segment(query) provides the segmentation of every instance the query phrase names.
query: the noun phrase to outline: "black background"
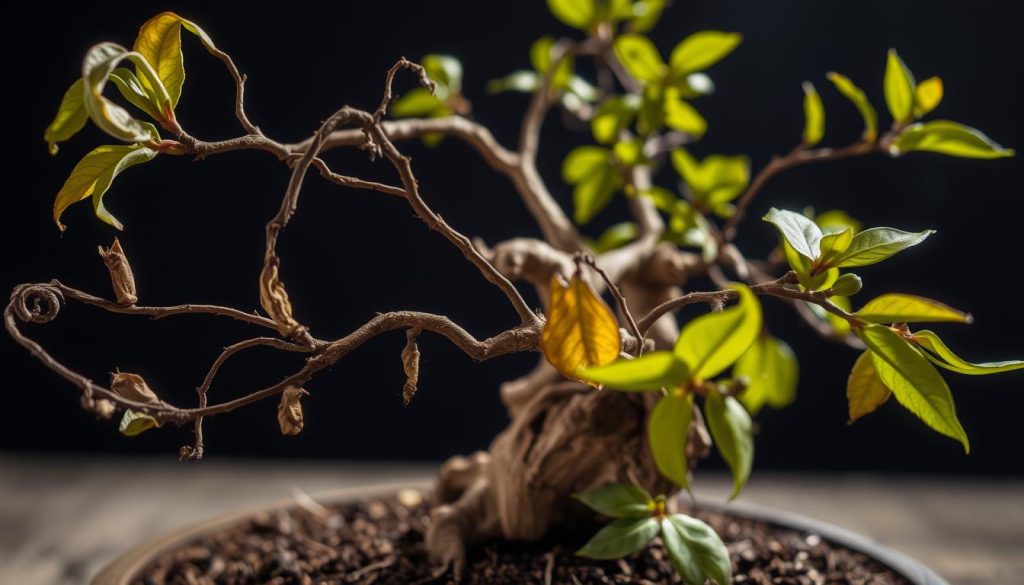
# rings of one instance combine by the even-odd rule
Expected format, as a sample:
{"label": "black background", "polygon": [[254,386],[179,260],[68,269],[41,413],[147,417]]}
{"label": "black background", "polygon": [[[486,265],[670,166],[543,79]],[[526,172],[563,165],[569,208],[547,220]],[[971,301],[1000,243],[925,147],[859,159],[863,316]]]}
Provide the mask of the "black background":
{"label": "black background", "polygon": [[[49,219],[53,197],[78,158],[105,138],[89,127],[50,158],[41,137],[86,48],[103,39],[130,45],[139,24],[163,8],[197,21],[249,76],[248,114],[270,136],[283,141],[300,140],[343,103],[370,109],[379,101],[384,72],[398,57],[445,51],[461,58],[474,117],[512,146],[526,99],[519,95],[487,96],[486,80],[528,66],[528,44],[543,34],[575,34],[551,18],[542,2],[374,2],[323,3],[133,3],[57,8],[39,1],[20,25],[30,43],[4,36],[6,89],[0,94],[4,139],[5,211],[3,287],[57,277],[76,287],[108,296],[109,282],[95,249],[115,235],[83,202],[66,212],[63,237]],[[842,71],[863,87],[881,110],[885,49],[895,46],[919,79],[942,75],[947,95],[936,115],[976,126],[1004,145],[1022,147],[1021,11],[1014,2],[751,2],[677,2],[651,35],[665,55],[686,34],[708,28],[741,31],[746,38],[737,52],[710,71],[719,91],[696,104],[709,120],[710,131],[694,152],[748,153],[756,168],[797,142],[802,124],[800,81],[815,81],[828,111],[827,143],[843,145],[859,134],[858,114],[823,78],[828,70]],[[975,313],[976,325],[935,327],[955,350],[973,360],[1024,357],[1024,320],[1019,291],[1022,164],[1019,159],[969,162],[925,155],[896,160],[878,157],[803,168],[773,181],[752,206],[755,219],[770,206],[826,209],[841,206],[868,225],[939,229],[927,243],[879,266],[861,269],[866,285],[859,302],[888,290],[926,294]],[[496,386],[532,367],[535,356],[519,355],[478,366],[437,336],[424,337],[420,393],[408,409],[401,405],[400,333],[373,340],[309,384],[306,431],[294,439],[279,436],[272,400],[207,422],[208,456],[436,459],[485,447],[505,421]],[[494,334],[516,321],[510,306],[453,248],[415,219],[403,201],[375,193],[344,190],[311,176],[279,248],[297,316],[321,338],[340,337],[382,310],[415,309],[446,313],[479,337]],[[1019,474],[1024,471],[1024,374],[987,377],[948,376],[974,450],[970,456],[893,403],[851,427],[846,425],[845,379],[856,354],[818,339],[781,306],[767,300],[768,321],[799,353],[802,376],[797,403],[783,411],[764,411],[756,461],[759,468],[856,469]],[[167,156],[123,173],[107,196],[107,207],[127,225],[120,237],[134,266],[142,304],[205,302],[255,309],[265,221],[276,211],[288,173],[266,153],[230,153],[200,162]],[[162,396],[179,404],[194,401],[193,390],[222,346],[258,332],[224,319],[188,316],[160,321],[110,315],[76,303],[49,326],[25,328],[66,362],[102,382],[113,368],[142,373]],[[191,439],[190,430],[169,428],[128,439],[79,410],[76,393],[5,337],[1,342],[4,384],[0,447],[10,450],[174,454]],[[491,242],[538,233],[511,186],[465,145],[451,139],[434,151],[406,143],[427,200],[455,227]],[[212,141],[241,133],[232,114],[233,86],[222,65],[185,36],[187,79],[177,117],[191,134]],[[228,364],[214,385],[212,400],[221,400],[277,380],[300,365],[296,358],[257,348]],[[559,179],[560,162],[570,147],[590,141],[588,133],[566,133],[555,114],[548,120],[539,165],[550,187],[565,205],[570,191]],[[329,155],[337,170],[390,179],[390,169],[353,151]],[[750,255],[764,255],[776,238],[769,226],[751,219],[739,241]],[[587,227],[593,233],[623,215],[620,201]]]}

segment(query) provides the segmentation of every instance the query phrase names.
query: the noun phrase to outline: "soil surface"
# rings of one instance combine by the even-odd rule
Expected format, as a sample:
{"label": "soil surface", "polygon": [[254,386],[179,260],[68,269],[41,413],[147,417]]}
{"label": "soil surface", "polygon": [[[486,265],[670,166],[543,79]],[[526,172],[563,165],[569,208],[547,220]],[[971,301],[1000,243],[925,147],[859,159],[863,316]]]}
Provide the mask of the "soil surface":
{"label": "soil surface", "polygon": [[[138,585],[274,584],[327,585],[351,583],[384,585],[421,583],[454,584],[450,574],[433,578],[422,538],[429,519],[429,505],[415,492],[401,492],[396,499],[370,501],[333,508],[322,508],[311,502],[297,508],[257,516],[252,520],[205,537],[163,555],[144,571]],[[832,545],[817,535],[775,529],[764,523],[699,511],[695,515],[712,525],[728,545],[733,566],[733,582],[738,585],[907,584],[906,580],[864,555]],[[602,563],[574,556],[573,552],[591,533],[553,535],[549,541],[537,543],[494,542],[471,549],[462,584],[516,585],[529,584],[680,584],[659,541],[630,559]]]}

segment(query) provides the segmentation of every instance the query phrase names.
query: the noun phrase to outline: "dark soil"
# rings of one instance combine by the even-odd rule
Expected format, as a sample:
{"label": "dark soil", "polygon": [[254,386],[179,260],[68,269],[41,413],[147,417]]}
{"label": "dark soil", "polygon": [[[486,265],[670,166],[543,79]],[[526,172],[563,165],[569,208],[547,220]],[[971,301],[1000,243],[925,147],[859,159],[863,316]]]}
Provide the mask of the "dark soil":
{"label": "dark soil", "polygon": [[[424,528],[429,521],[428,506],[412,493],[403,493],[399,499],[371,501],[322,510],[301,508],[260,515],[251,521],[218,532],[165,554],[144,571],[137,584],[153,585],[260,584],[290,584],[311,585],[353,583],[368,584],[455,583],[448,574],[433,580],[423,541]],[[728,545],[736,584],[816,585],[820,584],[905,585],[906,581],[883,566],[861,554],[832,545],[817,535],[775,529],[763,523],[709,513],[695,514],[712,525]],[[660,543],[634,557],[616,562],[597,562],[573,556],[572,551],[586,540],[587,535],[561,535],[539,544],[496,542],[470,549],[464,584],[561,584],[578,585],[631,583],[647,585],[679,583]]]}

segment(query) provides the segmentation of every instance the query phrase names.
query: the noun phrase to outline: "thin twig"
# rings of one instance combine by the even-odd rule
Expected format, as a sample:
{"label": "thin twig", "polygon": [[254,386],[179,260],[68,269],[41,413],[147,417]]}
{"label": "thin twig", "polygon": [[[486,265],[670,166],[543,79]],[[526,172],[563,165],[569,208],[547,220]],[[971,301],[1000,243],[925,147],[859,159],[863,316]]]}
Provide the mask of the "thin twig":
{"label": "thin twig", "polygon": [[593,256],[580,254],[576,258],[577,263],[581,262],[588,265],[600,276],[607,286],[610,293],[615,300],[621,312],[637,341],[636,351],[636,355],[639,356],[643,353],[644,336],[628,307],[626,300],[618,286],[610,279],[608,275],[598,264]]}

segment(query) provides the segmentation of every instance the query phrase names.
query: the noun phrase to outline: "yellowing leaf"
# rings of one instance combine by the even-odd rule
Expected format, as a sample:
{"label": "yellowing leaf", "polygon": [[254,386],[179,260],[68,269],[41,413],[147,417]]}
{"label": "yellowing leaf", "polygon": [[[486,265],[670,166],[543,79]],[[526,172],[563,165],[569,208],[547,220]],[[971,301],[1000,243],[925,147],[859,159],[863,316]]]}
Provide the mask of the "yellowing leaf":
{"label": "yellowing leaf", "polygon": [[729,499],[734,499],[740,492],[749,478],[753,461],[753,445],[752,424],[749,414],[733,396],[724,396],[716,391],[710,391],[705,398],[705,419],[717,450],[730,468],[733,478],[733,490]]}
{"label": "yellowing leaf", "polygon": [[875,369],[870,351],[864,351],[857,359],[848,378],[846,391],[848,402],[850,423],[874,411],[889,399],[891,392],[882,382]]}
{"label": "yellowing leaf", "polygon": [[[172,110],[179,100],[185,76],[181,46],[180,30],[183,26],[199,38],[208,51],[215,52],[216,48],[210,38],[202,29],[192,22],[184,19],[172,12],[164,12],[152,18],[143,24],[135,41],[134,50],[141,55],[155,70],[169,97],[169,104]],[[140,80],[147,89],[153,91],[154,87],[143,75]],[[173,119],[173,113],[165,110],[164,115]]]}
{"label": "yellowing leaf", "polygon": [[739,398],[750,413],[755,414],[766,404],[776,408],[781,408],[791,403],[795,396],[799,372],[796,358],[791,348],[784,341],[768,335],[761,335],[742,357],[737,361],[733,371],[733,377],[744,376],[747,380],[747,386]]}
{"label": "yellowing leaf", "polygon": [[915,102],[915,82],[911,73],[894,49],[889,49],[887,56],[887,63],[884,76],[884,94],[889,111],[895,121],[899,123],[904,123],[912,119]]}
{"label": "yellowing leaf", "polygon": [[651,451],[657,467],[661,474],[681,487],[689,488],[689,467],[686,455],[686,448],[689,430],[693,414],[693,394],[672,391],[658,401],[650,416],[648,423],[648,438]]}
{"label": "yellowing leaf", "polygon": [[604,385],[616,390],[627,391],[650,391],[679,386],[685,383],[689,376],[688,366],[671,351],[656,351],[644,355],[636,359],[620,359],[608,365],[585,368],[581,373],[582,377],[592,382]]}
{"label": "yellowing leaf", "polygon": [[154,417],[144,414],[135,412],[130,410],[126,410],[119,425],[119,432],[124,435],[130,437],[136,436],[147,430],[161,426],[161,424]]}
{"label": "yellowing leaf", "polygon": [[57,143],[66,141],[83,128],[88,118],[83,102],[83,80],[78,78],[65,93],[59,106],[57,114],[44,133],[44,139],[48,144],[50,154],[55,155],[58,151]]}
{"label": "yellowing leaf", "polygon": [[991,159],[1015,156],[1015,150],[1005,148],[993,141],[979,130],[949,120],[936,120],[913,125],[904,130],[889,148],[890,155],[897,156],[907,152],[930,152],[966,158]]}
{"label": "yellowing leaf", "polygon": [[542,333],[542,350],[547,360],[567,378],[580,379],[580,369],[612,363],[618,357],[621,349],[621,337],[615,317],[605,303],[591,291],[590,287],[576,274],[570,280],[568,286],[563,285],[560,277],[556,275],[551,282],[551,296],[547,320]]}
{"label": "yellowing leaf", "polygon": [[913,334],[912,339],[917,345],[925,350],[924,355],[935,364],[948,370],[967,375],[984,375],[1024,369],[1024,360],[1010,360],[994,362],[971,363],[954,354],[935,333],[925,330]]}
{"label": "yellowing leaf", "polygon": [[674,349],[675,354],[690,367],[690,376],[695,379],[706,380],[715,376],[730,366],[740,358],[756,340],[761,330],[762,317],[760,304],[749,288],[742,284],[734,283],[729,286],[739,294],[739,301],[735,306],[698,317],[684,327]]}
{"label": "yellowing leaf", "polygon": [[919,118],[933,111],[941,102],[944,93],[942,81],[939,77],[932,77],[921,82],[916,88],[915,97],[914,116]]}
{"label": "yellowing leaf", "polygon": [[692,72],[704,70],[718,62],[734,50],[742,40],[742,36],[737,33],[729,33],[718,31],[702,31],[690,35],[678,44],[673,50],[670,57],[670,65],[672,73],[675,77],[680,77]]}
{"label": "yellowing leaf", "polygon": [[832,72],[826,76],[843,95],[853,103],[861,115],[865,128],[861,138],[865,141],[872,142],[878,137],[878,123],[877,114],[862,90],[855,85],[850,79],[838,73]]}
{"label": "yellowing leaf", "polygon": [[902,293],[888,293],[871,300],[855,313],[858,318],[869,323],[901,323],[924,322],[949,322],[970,323],[972,319],[971,315],[959,311],[941,303],[930,299]]}
{"label": "yellowing leaf", "polygon": [[825,129],[825,111],[820,96],[811,82],[804,82],[802,86],[805,95],[803,105],[805,120],[805,124],[803,133],[802,144],[807,147],[812,147],[818,144],[823,138]]}
{"label": "yellowing leaf", "polygon": [[102,198],[116,176],[126,168],[150,160],[156,156],[157,152],[141,145],[119,145],[115,146],[101,146],[88,153],[76,166],[57,195],[54,205],[53,218],[62,231],[66,228],[60,221],[60,217],[66,208],[76,202],[92,196],[96,214],[100,218],[118,229],[122,229],[120,222],[107,212],[102,202]]}

